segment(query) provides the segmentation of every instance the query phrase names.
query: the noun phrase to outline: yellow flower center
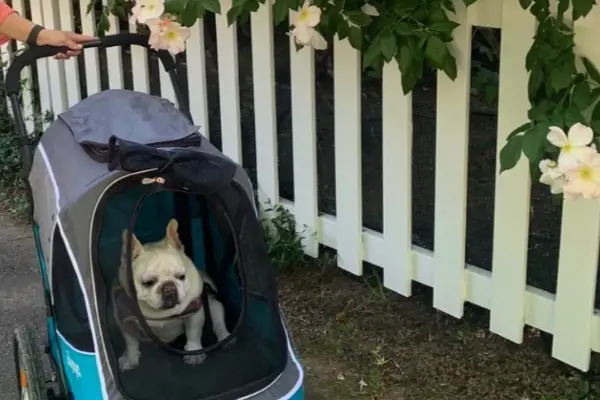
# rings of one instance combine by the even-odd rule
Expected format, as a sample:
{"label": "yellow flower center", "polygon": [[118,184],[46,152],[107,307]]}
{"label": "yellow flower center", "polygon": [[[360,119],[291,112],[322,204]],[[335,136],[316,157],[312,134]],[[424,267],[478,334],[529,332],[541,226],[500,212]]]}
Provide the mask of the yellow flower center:
{"label": "yellow flower center", "polygon": [[591,168],[587,166],[582,166],[578,173],[580,179],[586,181],[590,181],[594,179],[594,170]]}
{"label": "yellow flower center", "polygon": [[570,144],[566,144],[562,149],[562,151],[566,152],[570,152],[573,148],[574,147]]}
{"label": "yellow flower center", "polygon": [[310,16],[309,12],[307,8],[305,8],[300,11],[299,10],[298,20],[303,23],[307,22]]}
{"label": "yellow flower center", "polygon": [[167,33],[166,31],[165,37],[169,40],[173,40],[177,39],[177,35],[176,32],[172,31],[168,31]]}

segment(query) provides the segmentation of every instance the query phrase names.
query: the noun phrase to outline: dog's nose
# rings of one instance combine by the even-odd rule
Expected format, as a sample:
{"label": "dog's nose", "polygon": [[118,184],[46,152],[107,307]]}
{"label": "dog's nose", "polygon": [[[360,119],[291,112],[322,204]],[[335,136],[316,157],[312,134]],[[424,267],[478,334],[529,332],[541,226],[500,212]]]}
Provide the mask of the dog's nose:
{"label": "dog's nose", "polygon": [[179,302],[177,288],[174,282],[167,282],[162,285],[161,289],[161,293],[163,301],[163,308],[169,308],[174,307]]}
{"label": "dog's nose", "polygon": [[162,292],[163,296],[171,296],[177,293],[177,288],[174,282],[170,282],[170,281],[163,284],[162,288]]}

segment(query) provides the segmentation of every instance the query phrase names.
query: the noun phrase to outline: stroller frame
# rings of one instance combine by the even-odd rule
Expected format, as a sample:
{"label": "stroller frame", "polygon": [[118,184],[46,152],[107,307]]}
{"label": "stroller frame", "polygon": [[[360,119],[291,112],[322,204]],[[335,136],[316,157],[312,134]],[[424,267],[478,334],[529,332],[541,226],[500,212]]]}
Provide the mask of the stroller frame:
{"label": "stroller frame", "polygon": [[[51,336],[59,334],[55,329],[52,301],[48,284],[49,279],[42,265],[43,259],[38,232],[34,225],[34,234],[44,289],[44,295],[48,332],[47,344],[44,348],[45,356],[49,359],[52,372],[50,380],[45,378],[41,352],[38,347],[34,330],[31,326],[17,327],[13,339],[14,359],[18,390],[22,400],[52,400],[75,399],[74,395],[69,391],[65,372],[70,360],[64,360],[57,343]],[[34,146],[29,137],[23,116],[19,97],[20,89],[20,76],[22,69],[33,64],[39,59],[53,56],[59,53],[67,52],[65,48],[46,46],[34,46],[14,58],[6,73],[5,86],[12,110],[19,142],[19,150],[23,168],[23,178],[26,180],[33,166]],[[156,51],[149,48],[147,36],[129,33],[120,33],[83,43],[83,49],[138,45],[147,48],[151,56],[159,59],[169,76],[179,109],[189,121],[193,123],[190,111],[185,105],[176,63],[171,55],[164,50]],[[33,199],[31,187],[28,183],[27,188],[30,221],[33,222]],[[304,396],[303,386],[299,386],[296,392],[281,399],[302,400]],[[301,365],[290,345],[289,350],[300,374],[299,382],[302,382],[303,374]],[[252,395],[243,398],[253,399]],[[286,334],[290,341],[289,334],[286,329]]]}

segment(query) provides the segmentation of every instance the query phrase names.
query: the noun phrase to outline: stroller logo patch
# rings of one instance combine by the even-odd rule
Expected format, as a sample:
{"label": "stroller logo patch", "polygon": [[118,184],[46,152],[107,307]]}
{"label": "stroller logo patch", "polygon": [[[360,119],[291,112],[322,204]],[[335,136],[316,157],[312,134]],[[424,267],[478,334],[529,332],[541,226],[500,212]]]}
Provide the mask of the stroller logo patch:
{"label": "stroller logo patch", "polygon": [[67,353],[66,356],[67,360],[67,364],[70,369],[75,376],[79,379],[82,377],[80,366],[70,357],[70,353]]}
{"label": "stroller logo patch", "polygon": [[154,183],[164,184],[165,182],[165,180],[161,177],[159,177],[151,178],[146,177],[141,180],[142,184],[146,185]]}

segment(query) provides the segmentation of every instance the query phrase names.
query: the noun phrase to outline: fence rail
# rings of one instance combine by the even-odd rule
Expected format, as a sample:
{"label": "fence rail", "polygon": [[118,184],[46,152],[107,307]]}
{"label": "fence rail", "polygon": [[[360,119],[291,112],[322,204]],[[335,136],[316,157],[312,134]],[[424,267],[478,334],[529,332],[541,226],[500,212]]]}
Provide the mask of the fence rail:
{"label": "fence rail", "polygon": [[[434,252],[413,245],[413,173],[411,160],[424,155],[414,153],[413,95],[403,96],[397,65],[385,65],[381,85],[383,233],[363,227],[363,143],[361,67],[360,56],[346,41],[333,43],[333,69],[335,169],[335,216],[321,213],[319,208],[317,104],[315,54],[307,48],[297,52],[291,44],[289,53],[276,55],[271,9],[264,5],[251,17],[251,54],[240,55],[236,27],[227,27],[225,15],[215,17],[218,58],[214,60],[207,48],[203,21],[193,27],[185,58],[188,97],[192,115],[208,137],[210,121],[207,70],[209,63],[218,63],[218,105],[223,153],[245,165],[239,71],[251,68],[254,118],[256,177],[259,201],[281,202],[294,214],[298,224],[307,228],[303,243],[307,254],[317,257],[320,243],[337,250],[339,267],[360,276],[365,261],[383,268],[385,287],[409,297],[413,280],[434,288],[434,307],[461,319],[465,301],[490,310],[490,330],[516,343],[522,343],[525,324],[554,335],[552,356],[583,371],[589,369],[591,351],[600,352],[600,318],[595,309],[600,223],[600,202],[581,200],[563,205],[556,295],[527,284],[527,276],[531,210],[531,187],[525,159],[514,169],[495,178],[494,197],[488,200],[493,210],[493,233],[492,272],[466,263],[467,232],[472,26],[502,28],[496,157],[509,132],[527,120],[527,74],[523,65],[535,28],[535,19],[514,0],[481,0],[467,10],[458,0],[456,19],[461,25],[455,32],[453,48],[458,64],[458,78],[453,82],[443,74],[437,74],[435,140]],[[124,68],[123,52],[115,47],[103,53],[96,49],[86,51],[83,61],[42,60],[22,73],[28,87],[36,86],[41,110],[50,110],[56,115],[82,99],[82,88],[89,95],[102,89],[103,74],[107,75],[109,89],[128,88],[148,93],[155,82],[145,49],[130,49],[130,67]],[[293,187],[295,202],[280,198],[277,104],[275,81],[277,57],[289,57],[291,96]],[[69,0],[44,0],[34,1],[14,0],[15,8],[50,28],[72,29],[80,26],[85,34],[94,34],[95,16],[86,14],[87,0],[72,8]],[[600,64],[600,49],[596,44],[600,29],[598,7],[575,27],[578,51]],[[161,67],[157,77],[162,97],[175,101],[168,76]],[[32,114],[30,91],[25,91],[26,113]],[[127,28],[112,20],[111,33]],[[14,44],[5,46],[3,53],[15,50]],[[131,83],[126,83],[127,68],[131,71]]]}

